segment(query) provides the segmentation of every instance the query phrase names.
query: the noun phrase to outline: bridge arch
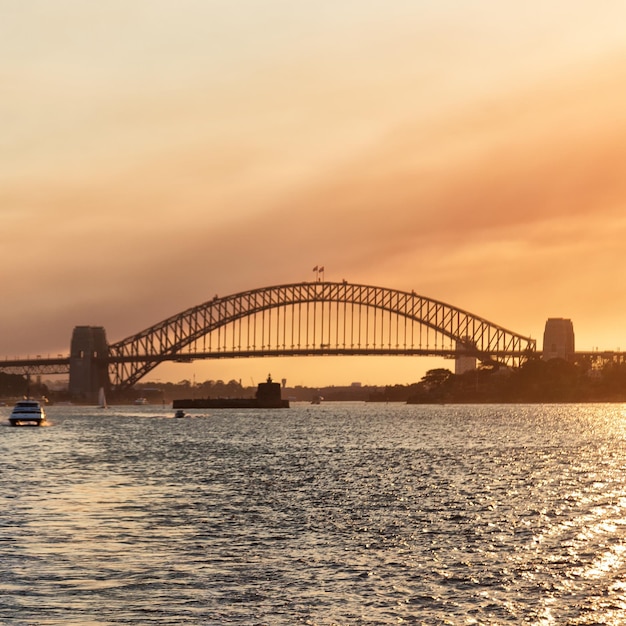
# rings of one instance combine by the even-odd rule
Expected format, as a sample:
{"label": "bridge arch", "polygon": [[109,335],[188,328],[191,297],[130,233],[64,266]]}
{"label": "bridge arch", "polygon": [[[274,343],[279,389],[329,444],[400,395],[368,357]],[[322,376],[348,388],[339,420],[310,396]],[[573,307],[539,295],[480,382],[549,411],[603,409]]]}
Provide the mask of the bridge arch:
{"label": "bridge arch", "polygon": [[179,313],[109,346],[108,360],[111,383],[117,391],[130,387],[162,362],[172,360],[191,360],[197,358],[223,358],[264,356],[390,354],[455,356],[461,352],[484,361],[497,361],[515,366],[536,350],[536,341],[518,334],[454,306],[410,292],[351,283],[318,281],[264,287],[213,299]]}

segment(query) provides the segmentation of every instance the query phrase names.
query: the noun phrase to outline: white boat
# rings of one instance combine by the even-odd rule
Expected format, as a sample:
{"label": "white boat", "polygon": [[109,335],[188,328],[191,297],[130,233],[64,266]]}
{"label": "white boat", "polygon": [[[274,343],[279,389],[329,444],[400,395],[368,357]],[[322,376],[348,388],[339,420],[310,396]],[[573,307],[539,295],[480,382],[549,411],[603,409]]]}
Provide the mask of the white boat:
{"label": "white boat", "polygon": [[37,401],[28,399],[18,401],[15,405],[9,418],[9,421],[12,426],[18,426],[26,424],[40,426],[46,423],[46,416],[45,411],[41,404]]}
{"label": "white boat", "polygon": [[103,387],[100,387],[99,391],[99,395],[98,404],[99,408],[107,408],[107,404],[106,399],[105,392]]}
{"label": "white boat", "polygon": [[149,403],[145,397],[138,397],[134,402],[135,405],[145,405]]}

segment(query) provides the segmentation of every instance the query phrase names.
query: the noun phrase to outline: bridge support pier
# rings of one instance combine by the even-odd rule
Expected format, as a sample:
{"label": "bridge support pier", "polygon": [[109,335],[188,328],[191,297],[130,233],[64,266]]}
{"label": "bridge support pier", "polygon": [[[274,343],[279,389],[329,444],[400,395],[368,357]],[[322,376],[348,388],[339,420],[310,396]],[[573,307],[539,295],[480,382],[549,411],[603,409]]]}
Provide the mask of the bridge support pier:
{"label": "bridge support pier", "polygon": [[106,357],[108,356],[108,345],[104,327],[78,326],[73,329],[70,352],[70,365],[69,390],[71,397],[91,403],[96,403],[98,399],[98,394],[101,387],[107,392],[110,387]]}
{"label": "bridge support pier", "polygon": [[457,341],[455,347],[457,355],[455,358],[455,375],[461,375],[467,372],[476,370],[477,364],[476,356],[465,354],[464,353],[468,352],[468,347],[473,343],[469,337],[465,337],[463,342]]}

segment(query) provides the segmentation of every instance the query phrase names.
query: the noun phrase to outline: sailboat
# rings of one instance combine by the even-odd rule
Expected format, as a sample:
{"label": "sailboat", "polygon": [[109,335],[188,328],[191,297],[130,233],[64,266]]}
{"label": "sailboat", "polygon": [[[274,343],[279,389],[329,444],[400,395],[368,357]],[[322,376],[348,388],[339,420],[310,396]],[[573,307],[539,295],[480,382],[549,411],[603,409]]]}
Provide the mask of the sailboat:
{"label": "sailboat", "polygon": [[99,391],[98,402],[98,407],[101,408],[107,408],[107,406],[104,388],[100,387]]}

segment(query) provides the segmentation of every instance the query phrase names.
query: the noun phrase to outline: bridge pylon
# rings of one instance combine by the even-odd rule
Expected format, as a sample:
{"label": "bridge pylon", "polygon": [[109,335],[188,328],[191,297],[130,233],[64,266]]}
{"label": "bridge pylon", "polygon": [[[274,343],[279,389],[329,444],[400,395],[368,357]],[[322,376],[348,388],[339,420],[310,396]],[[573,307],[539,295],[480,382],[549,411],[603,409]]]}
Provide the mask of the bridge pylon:
{"label": "bridge pylon", "polygon": [[73,331],[71,342],[69,372],[69,392],[72,397],[90,402],[97,402],[99,389],[103,387],[106,393],[110,387],[107,360],[109,350],[104,327],[88,326],[76,326]]}

